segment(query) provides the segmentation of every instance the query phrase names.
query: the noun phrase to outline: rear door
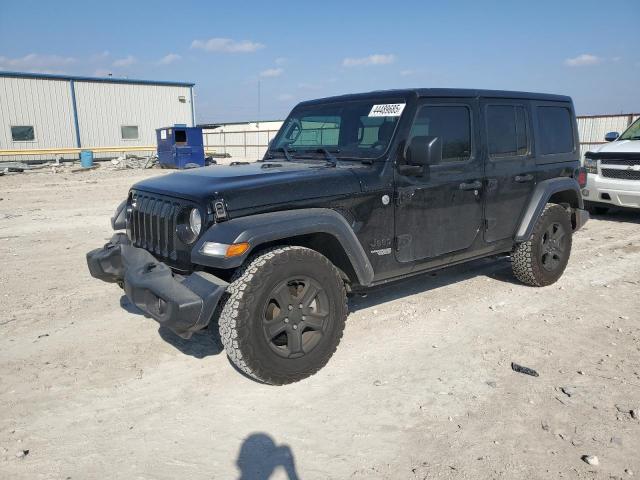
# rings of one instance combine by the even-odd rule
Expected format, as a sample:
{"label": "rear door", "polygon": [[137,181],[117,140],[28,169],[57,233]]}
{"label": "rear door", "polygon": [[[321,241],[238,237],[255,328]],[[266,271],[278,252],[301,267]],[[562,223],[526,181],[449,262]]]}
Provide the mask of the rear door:
{"label": "rear door", "polygon": [[409,262],[435,258],[450,253],[469,250],[480,234],[483,223],[482,189],[483,171],[482,159],[478,149],[477,124],[477,99],[461,98],[444,99],[431,98],[420,101],[407,142],[414,136],[438,136],[442,143],[442,160],[440,164],[428,166],[422,176],[408,176],[396,171],[396,259],[400,262]]}
{"label": "rear door", "polygon": [[484,197],[486,226],[484,235],[485,241],[489,243],[509,238],[513,236],[535,186],[536,180],[536,162],[532,150],[532,143],[530,106],[528,100],[492,99],[481,100],[483,116],[484,135],[486,139],[486,160],[485,171],[486,177]]}

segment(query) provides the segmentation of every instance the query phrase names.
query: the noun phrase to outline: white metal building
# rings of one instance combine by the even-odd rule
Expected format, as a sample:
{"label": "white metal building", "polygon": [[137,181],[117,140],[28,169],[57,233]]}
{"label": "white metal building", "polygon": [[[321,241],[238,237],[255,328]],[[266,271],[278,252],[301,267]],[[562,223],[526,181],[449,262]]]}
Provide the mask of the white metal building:
{"label": "white metal building", "polygon": [[200,125],[203,129],[203,138],[205,149],[209,151],[213,151],[217,154],[224,154],[230,156],[232,160],[249,161],[254,161],[263,157],[269,143],[275,136],[282,124],[283,120],[263,121]]}
{"label": "white metal building", "polygon": [[577,119],[581,150],[581,158],[588,151],[595,149],[600,145],[606,143],[604,139],[605,134],[609,132],[615,132],[622,133],[634,121],[640,116],[637,112],[636,114],[593,115],[587,116],[578,116]]}
{"label": "white metal building", "polygon": [[[193,100],[193,83],[86,77],[10,72],[0,72],[0,153],[15,150],[29,150],[74,148],[91,149],[97,147],[114,147],[114,153],[101,155],[113,157],[117,155],[116,147],[133,147],[150,146],[154,152],[156,143],[155,129],[176,124],[195,125],[195,112]],[[0,160],[30,160],[53,156],[49,154],[34,156],[14,156],[0,155]],[[67,154],[63,157],[78,159],[77,153]]]}

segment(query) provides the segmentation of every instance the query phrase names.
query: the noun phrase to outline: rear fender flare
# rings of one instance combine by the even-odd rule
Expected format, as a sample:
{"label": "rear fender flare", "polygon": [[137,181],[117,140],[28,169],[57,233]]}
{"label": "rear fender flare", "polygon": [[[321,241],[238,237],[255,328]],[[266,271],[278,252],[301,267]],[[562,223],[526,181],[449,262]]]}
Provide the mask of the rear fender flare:
{"label": "rear fender flare", "polygon": [[581,196],[579,184],[574,178],[568,177],[549,179],[538,183],[532,195],[527,208],[516,232],[515,239],[516,242],[523,242],[529,240],[536,222],[546,205],[554,194],[566,192],[573,202],[580,209],[584,208],[583,200]]}
{"label": "rear fender flare", "polygon": [[[261,245],[303,235],[322,233],[331,235],[339,242],[350,262],[356,275],[359,284],[365,286],[372,283],[374,275],[373,268],[355,233],[343,216],[333,210],[325,208],[309,208],[266,213],[247,216],[212,225],[195,244],[191,256],[192,263],[220,269],[228,269],[240,267],[251,253]],[[248,242],[251,250],[240,256],[230,258],[214,257],[200,253],[204,242],[213,242],[230,245],[230,244]]]}

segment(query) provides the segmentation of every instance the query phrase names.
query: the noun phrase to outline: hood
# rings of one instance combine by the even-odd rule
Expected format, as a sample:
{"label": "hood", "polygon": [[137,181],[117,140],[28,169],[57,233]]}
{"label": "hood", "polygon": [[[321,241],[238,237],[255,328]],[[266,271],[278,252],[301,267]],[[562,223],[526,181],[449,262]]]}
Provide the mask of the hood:
{"label": "hood", "polygon": [[181,171],[144,180],[135,184],[132,188],[162,195],[177,197],[201,203],[217,198],[223,198],[229,210],[232,211],[259,205],[272,205],[339,195],[353,194],[361,191],[360,182],[352,170],[359,167],[352,165],[332,167],[319,161],[311,162],[279,162],[271,161],[229,166],[211,166]]}
{"label": "hood", "polygon": [[604,144],[592,152],[596,153],[640,153],[640,140],[618,140],[608,143]]}

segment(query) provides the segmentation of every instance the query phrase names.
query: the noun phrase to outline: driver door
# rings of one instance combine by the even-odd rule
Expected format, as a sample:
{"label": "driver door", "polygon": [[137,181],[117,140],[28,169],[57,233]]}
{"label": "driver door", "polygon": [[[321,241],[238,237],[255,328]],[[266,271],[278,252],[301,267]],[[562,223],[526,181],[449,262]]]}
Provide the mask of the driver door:
{"label": "driver door", "polygon": [[477,132],[477,101],[473,99],[426,99],[418,106],[407,142],[409,144],[413,136],[427,136],[438,137],[442,144],[442,160],[436,165],[426,166],[422,175],[402,174],[396,169],[396,204],[395,209],[396,247],[396,259],[400,262],[408,262],[435,259],[441,256],[470,249],[481,233],[484,224],[482,198],[482,192],[484,176]]}

